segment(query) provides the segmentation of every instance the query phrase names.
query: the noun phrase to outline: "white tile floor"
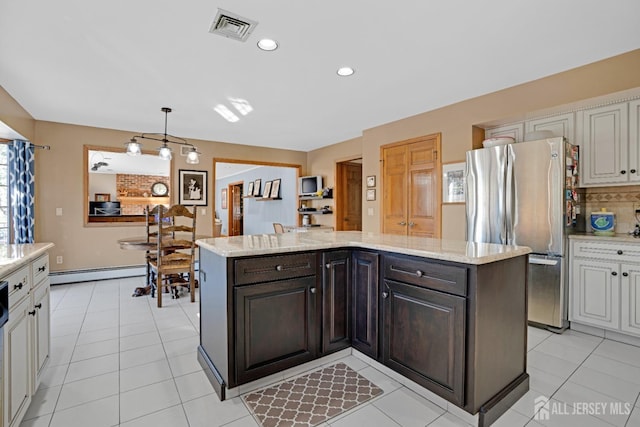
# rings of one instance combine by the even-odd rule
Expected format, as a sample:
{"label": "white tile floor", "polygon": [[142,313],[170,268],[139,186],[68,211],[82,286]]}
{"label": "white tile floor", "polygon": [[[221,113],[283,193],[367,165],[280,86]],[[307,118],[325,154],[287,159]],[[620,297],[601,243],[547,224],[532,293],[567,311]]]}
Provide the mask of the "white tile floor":
{"label": "white tile floor", "polygon": [[[131,298],[132,290],[143,283],[143,277],[53,286],[51,290],[51,361],[21,427],[81,427],[206,426],[253,427],[257,426],[240,398],[219,401],[196,359],[196,347],[198,343],[198,303],[191,304],[186,297],[178,300],[164,299],[165,307],[157,310],[155,300],[148,297]],[[531,390],[493,425],[509,427],[532,426],[640,426],[640,348],[572,331],[557,335],[539,329],[529,328],[528,372],[531,376]],[[383,395],[328,422],[325,426],[467,426],[464,421],[444,409],[447,404],[435,398],[432,402],[351,354],[340,359],[385,390]],[[534,420],[534,400],[541,395],[550,398],[548,420]],[[619,406],[618,416],[609,407],[603,410],[587,406],[588,402],[610,402]]]}

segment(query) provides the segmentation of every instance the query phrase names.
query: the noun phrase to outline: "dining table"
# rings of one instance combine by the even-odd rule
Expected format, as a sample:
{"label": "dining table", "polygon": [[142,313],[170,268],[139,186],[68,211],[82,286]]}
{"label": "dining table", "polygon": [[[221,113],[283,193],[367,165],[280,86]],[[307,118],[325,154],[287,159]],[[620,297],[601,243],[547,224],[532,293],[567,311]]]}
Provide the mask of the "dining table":
{"label": "dining table", "polygon": [[[143,236],[136,236],[118,239],[117,242],[122,250],[128,250],[144,250],[142,251],[152,250],[157,248],[157,239],[154,237],[147,238],[149,237],[145,235]],[[196,235],[195,240],[210,238],[212,236],[202,235]]]}

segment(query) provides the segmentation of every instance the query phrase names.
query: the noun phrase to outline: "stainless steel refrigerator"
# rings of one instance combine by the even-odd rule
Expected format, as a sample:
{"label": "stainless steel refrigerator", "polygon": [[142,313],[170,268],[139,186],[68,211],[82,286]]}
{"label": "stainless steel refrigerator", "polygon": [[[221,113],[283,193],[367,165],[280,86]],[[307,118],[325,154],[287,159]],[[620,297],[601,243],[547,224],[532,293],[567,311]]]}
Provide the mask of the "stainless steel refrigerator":
{"label": "stainless steel refrigerator", "polygon": [[528,322],[559,330],[567,327],[568,234],[584,230],[584,207],[581,203],[584,199],[578,190],[578,147],[568,143],[561,137],[511,144],[469,151],[466,157],[466,212],[468,241],[527,246],[534,252],[529,256],[528,305]]}

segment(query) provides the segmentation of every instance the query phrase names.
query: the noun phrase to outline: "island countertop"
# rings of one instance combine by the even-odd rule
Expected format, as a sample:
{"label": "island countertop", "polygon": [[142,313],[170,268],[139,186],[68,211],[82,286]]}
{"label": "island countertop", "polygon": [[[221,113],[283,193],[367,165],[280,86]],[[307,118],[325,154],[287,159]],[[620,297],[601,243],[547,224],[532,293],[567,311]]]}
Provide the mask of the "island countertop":
{"label": "island countertop", "polygon": [[330,232],[326,231],[315,231],[306,233],[294,233],[247,235],[224,238],[215,238],[201,239],[197,241],[198,246],[224,257],[236,257],[348,247],[373,249],[448,261],[479,265],[527,254],[531,252],[531,248],[520,246],[513,246],[484,243],[476,243],[459,240],[448,240],[355,231]]}
{"label": "island countertop", "polygon": [[22,244],[0,245],[0,277],[4,276],[23,265],[30,260],[34,259],[45,253],[49,249],[55,245],[52,243],[35,243],[31,244]]}

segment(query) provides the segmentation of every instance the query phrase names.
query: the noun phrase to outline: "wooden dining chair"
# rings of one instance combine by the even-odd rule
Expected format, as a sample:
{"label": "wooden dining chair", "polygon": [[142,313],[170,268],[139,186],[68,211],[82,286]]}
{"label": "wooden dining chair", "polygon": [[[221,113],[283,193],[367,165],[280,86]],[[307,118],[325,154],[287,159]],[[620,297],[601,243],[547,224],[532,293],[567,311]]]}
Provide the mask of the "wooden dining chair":
{"label": "wooden dining chair", "polygon": [[283,225],[279,223],[273,223],[274,230],[276,234],[280,234],[285,232]]}
{"label": "wooden dining chair", "polygon": [[[157,219],[159,216],[160,205],[156,205],[153,207],[147,205],[144,210],[145,214],[146,234],[146,240],[148,244],[155,240],[158,234],[158,223]],[[152,276],[152,272],[150,263],[151,259],[155,259],[157,256],[157,251],[154,249],[148,249],[145,254],[146,268],[146,280],[147,286],[152,286],[152,282],[156,279]],[[153,289],[152,290],[152,297],[154,296]]]}
{"label": "wooden dining chair", "polygon": [[172,298],[179,298],[178,287],[188,287],[191,297],[191,302],[195,302],[195,275],[194,270],[196,241],[196,207],[193,205],[193,214],[187,207],[180,205],[171,206],[168,210],[160,205],[158,219],[157,248],[157,256],[150,260],[151,271],[155,274],[155,287],[158,307],[162,307],[162,289],[167,286],[172,294]]}

